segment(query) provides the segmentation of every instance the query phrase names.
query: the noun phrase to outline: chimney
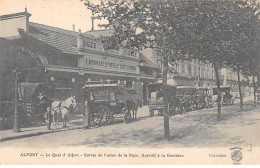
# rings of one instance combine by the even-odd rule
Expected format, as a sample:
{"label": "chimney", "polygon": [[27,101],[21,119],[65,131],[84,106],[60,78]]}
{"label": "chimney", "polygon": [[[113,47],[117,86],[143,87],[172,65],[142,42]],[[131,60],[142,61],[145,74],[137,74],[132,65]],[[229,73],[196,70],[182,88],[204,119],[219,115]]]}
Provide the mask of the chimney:
{"label": "chimney", "polygon": [[83,47],[83,41],[81,33],[81,29],[78,30],[77,43],[77,49],[79,49]]}
{"label": "chimney", "polygon": [[29,30],[29,18],[31,15],[31,14],[27,12],[27,9],[26,6],[24,12],[14,13],[0,16],[0,24],[1,26],[0,37],[4,37],[5,38],[10,37],[14,37],[19,36],[19,32],[16,30],[21,29],[22,29],[26,32],[30,31]]}
{"label": "chimney", "polygon": [[72,28],[75,33],[75,24],[74,25],[73,23]]}

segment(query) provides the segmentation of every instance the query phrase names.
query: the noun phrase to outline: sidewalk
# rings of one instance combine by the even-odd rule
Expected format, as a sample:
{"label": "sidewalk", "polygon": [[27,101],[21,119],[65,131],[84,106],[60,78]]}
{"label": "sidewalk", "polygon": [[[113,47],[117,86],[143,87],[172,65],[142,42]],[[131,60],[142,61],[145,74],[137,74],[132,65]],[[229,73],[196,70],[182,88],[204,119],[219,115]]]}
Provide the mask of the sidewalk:
{"label": "sidewalk", "polygon": [[[12,130],[6,130],[0,131],[0,142],[16,139],[40,135],[51,133],[66,131],[80,129],[84,128],[83,127],[82,115],[80,114],[73,114],[69,123],[67,125],[69,126],[66,128],[62,128],[62,124],[60,122],[60,125],[56,126],[51,126],[52,129],[51,130],[47,130],[47,126],[40,126],[24,128],[21,128],[21,132],[17,133],[13,133]],[[149,116],[149,110],[147,106],[143,106],[143,107],[138,109],[138,118],[145,118]],[[251,99],[253,98],[249,97],[246,97],[244,100],[245,104]],[[235,104],[238,104],[239,102],[238,98],[235,102]],[[214,112],[216,112],[216,108],[213,108],[212,110],[214,109]],[[120,122],[123,122],[123,120],[119,118]],[[232,106],[224,106],[229,108]],[[158,114],[156,113],[155,113],[156,115]]]}
{"label": "sidewalk", "polygon": [[[41,135],[51,133],[66,131],[79,129],[83,129],[83,125],[82,114],[77,113],[72,115],[71,114],[70,120],[67,124],[68,127],[64,129],[62,123],[58,123],[60,124],[56,126],[51,125],[51,130],[47,130],[47,126],[46,125],[42,126],[38,126],[23,128],[21,128],[21,132],[17,133],[12,132],[12,130],[0,130],[0,142],[2,142],[10,140],[23,138],[28,137]],[[138,111],[142,111],[142,113],[140,113],[139,112],[138,117],[144,117],[149,115],[148,108],[149,107],[145,106],[141,108],[140,107]],[[124,120],[120,119],[118,119],[122,121]]]}
{"label": "sidewalk", "polygon": [[38,126],[34,127],[20,128],[21,132],[17,133],[12,132],[12,130],[0,130],[0,142],[16,139],[34,136],[41,135],[45,134],[58,132],[72,130],[79,129],[83,128],[82,116],[78,114],[73,114],[71,119],[67,124],[68,127],[64,128],[63,127],[62,123],[59,122],[59,125],[55,126],[51,125],[51,130],[47,130],[47,126]]}

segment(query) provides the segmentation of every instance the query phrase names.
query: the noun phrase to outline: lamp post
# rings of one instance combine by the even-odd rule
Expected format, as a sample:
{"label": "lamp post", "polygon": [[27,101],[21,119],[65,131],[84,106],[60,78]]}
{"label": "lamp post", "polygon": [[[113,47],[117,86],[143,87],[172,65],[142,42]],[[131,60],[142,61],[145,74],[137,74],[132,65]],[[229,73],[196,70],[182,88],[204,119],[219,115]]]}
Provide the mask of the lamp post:
{"label": "lamp post", "polygon": [[14,111],[14,119],[13,132],[17,133],[20,132],[19,114],[18,109],[18,86],[19,76],[21,73],[18,69],[17,67],[13,72],[14,72],[15,76],[15,92],[14,97],[15,95],[14,102],[14,106],[15,104]]}

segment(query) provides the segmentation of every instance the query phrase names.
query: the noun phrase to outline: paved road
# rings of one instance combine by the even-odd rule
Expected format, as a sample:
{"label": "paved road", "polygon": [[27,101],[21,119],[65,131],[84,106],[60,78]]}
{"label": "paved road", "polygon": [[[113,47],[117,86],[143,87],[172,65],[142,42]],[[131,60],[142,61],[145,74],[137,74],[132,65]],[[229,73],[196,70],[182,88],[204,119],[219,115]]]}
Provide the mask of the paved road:
{"label": "paved road", "polygon": [[163,117],[159,116],[151,117],[146,116],[148,113],[147,108],[143,108],[139,113],[139,119],[128,124],[123,123],[122,120],[118,120],[114,123],[110,125],[98,128],[94,128],[86,130],[76,130],[47,134],[39,136],[20,139],[3,142],[0,143],[0,147],[12,146],[13,147],[41,147],[82,146],[97,147],[95,146],[105,147],[132,147],[134,146],[157,147],[221,147],[238,145],[241,146],[260,146],[260,108],[254,109],[251,104],[245,104],[245,112],[239,112],[239,106],[237,105],[223,107],[223,116],[224,120],[220,121],[216,121],[216,108],[208,110],[194,111],[187,114],[174,116],[170,118],[171,141],[165,140],[163,136]]}

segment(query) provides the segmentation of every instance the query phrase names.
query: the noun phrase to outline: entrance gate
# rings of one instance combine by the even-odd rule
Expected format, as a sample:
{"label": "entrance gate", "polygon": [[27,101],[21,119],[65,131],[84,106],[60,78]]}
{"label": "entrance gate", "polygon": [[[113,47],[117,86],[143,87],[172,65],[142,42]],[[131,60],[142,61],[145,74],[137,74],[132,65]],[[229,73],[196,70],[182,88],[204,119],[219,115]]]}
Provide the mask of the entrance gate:
{"label": "entrance gate", "polygon": [[[0,51],[0,131],[3,127],[8,128],[13,124],[13,114],[15,110],[15,92],[16,88],[15,80],[18,84],[17,94],[18,100],[17,106],[18,104],[17,111],[21,114],[22,108],[26,106],[26,110],[33,109],[33,105],[29,103],[23,104],[21,94],[22,96],[22,91],[21,87],[26,85],[22,83],[35,83],[32,85],[37,85],[36,83],[45,83],[45,78],[44,67],[40,59],[37,54],[22,45],[18,45],[10,44],[7,47],[8,41],[4,46],[1,42]],[[2,125],[4,121],[4,126]]]}

